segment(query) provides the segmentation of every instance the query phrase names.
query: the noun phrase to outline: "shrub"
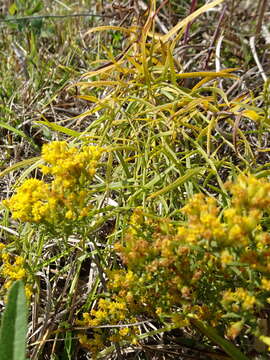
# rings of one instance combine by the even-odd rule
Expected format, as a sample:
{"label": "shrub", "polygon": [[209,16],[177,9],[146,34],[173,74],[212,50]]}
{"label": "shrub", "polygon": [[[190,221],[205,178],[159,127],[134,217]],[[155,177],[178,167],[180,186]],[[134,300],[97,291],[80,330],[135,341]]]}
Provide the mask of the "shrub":
{"label": "shrub", "polygon": [[[108,271],[110,298],[100,299],[96,310],[84,314],[79,324],[89,327],[104,325],[124,325],[119,328],[94,330],[94,340],[88,339],[83,335],[80,340],[84,344],[93,344],[89,347],[96,353],[106,346],[109,341],[133,340],[137,327],[131,325],[143,319],[155,319],[163,323],[178,328],[192,325],[192,319],[198,319],[224,332],[227,338],[234,339],[247,333],[261,337],[258,321],[259,313],[268,306],[270,299],[270,276],[269,255],[270,236],[263,226],[269,217],[270,207],[270,183],[264,180],[242,174],[235,183],[227,183],[226,186],[232,195],[230,206],[225,209],[219,206],[214,198],[199,194],[190,199],[180,211],[187,218],[180,223],[148,214],[141,208],[137,208],[133,214],[123,242],[116,243],[114,247],[122,261],[123,267],[117,270]],[[130,327],[124,327],[130,322]]]}

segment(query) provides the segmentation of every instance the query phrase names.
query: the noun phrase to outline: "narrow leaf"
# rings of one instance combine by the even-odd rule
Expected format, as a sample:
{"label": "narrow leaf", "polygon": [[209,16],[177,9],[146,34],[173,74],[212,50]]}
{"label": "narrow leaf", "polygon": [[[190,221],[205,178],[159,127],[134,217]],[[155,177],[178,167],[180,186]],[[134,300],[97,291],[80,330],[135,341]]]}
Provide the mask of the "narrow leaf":
{"label": "narrow leaf", "polygon": [[1,360],[25,360],[26,350],[27,321],[27,307],[23,281],[19,280],[14,283],[11,288],[9,292],[7,305],[3,315],[0,332],[0,356]]}
{"label": "narrow leaf", "polygon": [[74,137],[78,137],[82,134],[81,133],[62,126],[55,123],[50,122],[46,121],[36,121],[36,123],[45,125],[54,130],[58,132],[61,132],[69,136]]}
{"label": "narrow leaf", "polygon": [[201,321],[194,318],[189,319],[193,325],[202,333],[206,336],[212,341],[218,345],[234,360],[248,360],[248,358],[230,342],[220,336],[216,330],[212,327],[206,325]]}
{"label": "narrow leaf", "polygon": [[151,199],[168,192],[179,186],[188,180],[195,175],[197,175],[202,169],[200,166],[199,168],[191,169],[190,170],[186,172],[186,174],[179,178],[175,181],[167,186],[156,192],[150,195],[147,199]]}
{"label": "narrow leaf", "polygon": [[261,116],[253,110],[246,110],[242,112],[242,115],[254,121],[259,121],[261,118]]}
{"label": "narrow leaf", "polygon": [[162,36],[161,40],[162,40],[163,43],[167,41],[181,29],[185,27],[186,26],[197,17],[203,13],[216,6],[223,2],[225,0],[216,0],[212,2],[203,6],[197,10],[195,11],[184,19],[180,21],[177,25],[172,28],[166,35]]}
{"label": "narrow leaf", "polygon": [[[193,78],[202,77],[207,79],[207,81],[211,80],[218,77],[229,78],[233,78],[237,79],[238,78],[236,75],[228,73],[230,72],[228,71],[223,71],[225,70],[218,72],[203,71],[199,72],[191,72],[176,74],[176,77],[179,78],[183,79],[186,78]],[[233,71],[236,69],[228,69],[227,70]]]}
{"label": "narrow leaf", "polygon": [[91,34],[89,33],[97,32],[108,31],[106,30],[115,31],[120,31],[128,33],[129,34],[138,32],[137,31],[137,29],[133,27],[127,28],[122,27],[120,26],[106,25],[104,26],[100,26],[92,28],[85,33],[84,36]]}
{"label": "narrow leaf", "polygon": [[42,162],[41,158],[39,157],[32,157],[34,158],[26,159],[24,160],[16,163],[0,172],[0,177],[4,176],[13,171],[15,171],[23,167],[29,166],[35,163],[36,162],[38,166],[38,163]]}
{"label": "narrow leaf", "polygon": [[26,139],[36,148],[38,148],[37,143],[36,145],[32,138],[26,135],[23,131],[19,130],[8,124],[2,121],[0,121],[0,127],[4,128],[12,132],[17,135],[22,137]]}

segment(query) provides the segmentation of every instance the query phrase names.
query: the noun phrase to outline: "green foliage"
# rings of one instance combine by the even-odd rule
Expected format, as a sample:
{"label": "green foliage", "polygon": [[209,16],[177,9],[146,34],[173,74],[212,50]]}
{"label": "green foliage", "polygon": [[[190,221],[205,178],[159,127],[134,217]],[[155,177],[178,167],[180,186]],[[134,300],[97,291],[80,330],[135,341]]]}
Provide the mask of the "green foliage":
{"label": "green foliage", "polygon": [[[265,341],[265,337],[260,332],[257,314],[268,306],[270,286],[269,250],[270,234],[262,230],[261,226],[263,214],[269,217],[270,209],[270,182],[242,175],[235,184],[230,183],[226,185],[232,194],[231,205],[228,209],[218,208],[215,199],[197,194],[179,211],[188,218],[180,223],[147,214],[139,207],[130,218],[130,225],[125,234],[123,242],[115,244],[115,249],[125,267],[106,272],[109,278],[108,288],[111,292],[109,300],[100,299],[98,309],[84,314],[79,324],[88,327],[109,324],[120,325],[120,329],[95,330],[95,341],[81,337],[81,342],[95,354],[106,345],[109,339],[114,342],[123,340],[133,342],[136,337],[136,326],[128,328],[121,328],[122,321],[132,324],[138,322],[143,315],[153,319],[158,318],[163,324],[178,328],[193,325],[216,342],[230,355],[237,359],[237,350],[227,342],[221,340],[211,325],[226,333],[227,337],[232,340],[247,333],[252,333]],[[110,330],[115,334],[110,336]]]}
{"label": "green foliage", "polygon": [[219,335],[217,331],[213,328],[212,328],[201,321],[196,319],[192,319],[192,324],[202,333],[218,345],[229,355],[231,359],[236,360],[248,360],[248,358],[242,353],[231,343]]}
{"label": "green foliage", "polygon": [[8,294],[8,298],[5,311],[2,316],[1,326],[0,333],[0,354],[1,360],[26,360],[26,346],[27,324],[27,306],[26,299],[24,291],[24,286],[23,281],[19,280],[14,283],[10,289]]}
{"label": "green foliage", "polygon": [[[11,4],[9,8],[9,16],[6,17],[6,19],[10,20],[14,17],[15,21],[17,17],[30,16],[34,15],[43,9],[44,5],[43,0],[27,1],[17,0]],[[9,20],[8,25],[15,29],[17,29],[21,32],[28,30],[32,31],[36,34],[40,34],[42,27],[43,22],[42,19],[35,19],[29,20],[26,19],[12,22]]]}
{"label": "green foliage", "polygon": [[[182,72],[182,66],[173,55],[176,45],[182,37],[187,24],[219,1],[204,6],[174,26],[167,35],[160,36],[150,30],[155,28],[155,20],[149,15],[143,27],[133,26],[128,29],[114,26],[100,26],[89,30],[87,34],[111,31],[127,33],[125,49],[117,58],[107,49],[107,59],[100,59],[101,67],[84,74],[84,78],[89,80],[76,83],[83,93],[79,98],[90,102],[90,109],[75,118],[82,124],[90,115],[93,120],[81,135],[95,139],[100,146],[118,148],[114,152],[113,165],[110,171],[110,181],[107,185],[108,190],[116,196],[120,204],[131,208],[141,205],[165,215],[171,214],[184,203],[186,199],[198,191],[218,194],[223,202],[227,202],[227,192],[223,184],[229,176],[244,168],[256,173],[257,161],[254,148],[250,146],[248,135],[238,127],[239,122],[252,122],[254,127],[269,128],[263,112],[257,105],[257,100],[251,93],[241,97],[230,97],[217,85],[220,78],[230,81],[236,81],[237,77],[231,73],[236,69],[225,69],[219,72],[204,71]],[[221,131],[220,124],[224,127],[228,127],[230,131]],[[68,130],[58,129],[67,134]],[[154,1],[150,10],[154,11]]]}
{"label": "green foliage", "polygon": [[[3,43],[15,45],[0,69],[6,74],[0,89],[1,130],[8,134],[4,139],[9,159],[18,160],[15,145],[19,141],[31,146],[30,157],[1,170],[0,176],[10,176],[15,184],[13,195],[3,202],[1,229],[1,274],[4,279],[0,296],[4,295],[15,279],[24,279],[26,294],[33,308],[33,324],[29,349],[34,360],[43,359],[45,354],[52,359],[71,359],[84,349],[93,357],[106,357],[116,351],[118,356],[126,346],[142,352],[147,341],[160,341],[162,334],[181,328],[190,335],[177,340],[209,349],[209,343],[216,344],[233,359],[245,359],[247,339],[256,337],[269,346],[268,333],[260,329],[257,318],[268,311],[270,280],[268,260],[269,244],[269,183],[262,178],[269,175],[265,137],[269,130],[269,87],[266,83],[263,92],[235,91],[242,83],[235,73],[240,69],[223,69],[219,71],[206,71],[202,60],[188,66],[198,49],[191,42],[182,54],[182,40],[187,27],[194,22],[189,31],[204,33],[198,18],[214,6],[222,4],[222,0],[212,2],[198,1],[199,8],[183,20],[173,16],[173,28],[160,34],[160,19],[164,19],[163,7],[167,2],[150,1],[150,10],[120,26],[110,25],[89,27],[89,18],[84,35],[78,32],[84,20],[77,18],[57,22],[51,19],[38,23],[31,19],[15,22],[17,17],[39,13],[44,2],[16,0],[9,8],[10,28],[2,31]],[[42,10],[50,14],[58,5],[77,13],[77,2],[48,2]],[[187,13],[187,1],[172,1],[171,6],[182,16]],[[222,64],[236,63],[235,57],[230,61],[231,49],[226,45],[224,51],[227,55]],[[95,2],[96,10],[100,12],[103,2]],[[14,172],[23,169],[17,178],[13,177]],[[213,65],[212,46],[208,53]],[[10,70],[15,63],[18,75]],[[245,62],[252,60],[248,52]],[[79,82],[78,75],[84,72]]]}

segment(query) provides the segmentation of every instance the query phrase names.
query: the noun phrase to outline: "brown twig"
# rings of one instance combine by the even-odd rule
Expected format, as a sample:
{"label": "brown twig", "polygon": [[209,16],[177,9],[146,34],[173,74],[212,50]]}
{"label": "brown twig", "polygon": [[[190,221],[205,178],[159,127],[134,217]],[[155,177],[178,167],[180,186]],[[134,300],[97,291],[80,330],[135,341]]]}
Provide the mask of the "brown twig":
{"label": "brown twig", "polygon": [[[187,42],[189,37],[189,32],[192,22],[189,22],[186,28],[184,36],[183,42],[184,46]],[[195,11],[197,4],[197,0],[192,0],[190,11],[189,15],[190,14],[191,14]]]}
{"label": "brown twig", "polygon": [[255,34],[256,36],[260,34],[262,26],[264,15],[266,11],[267,0],[260,0],[257,8],[258,16],[258,21],[257,21]]}
{"label": "brown twig", "polygon": [[226,5],[223,8],[223,9],[219,18],[218,23],[216,27],[215,31],[210,44],[208,53],[204,63],[203,68],[205,71],[208,67],[208,63],[210,59],[211,55],[213,51],[213,47],[215,43],[220,32],[220,28],[225,16],[226,8],[227,8]]}
{"label": "brown twig", "polygon": [[250,39],[249,44],[250,42],[250,48],[254,59],[256,63],[260,73],[264,82],[267,82],[267,77],[262,66],[257,53],[256,51],[255,40],[255,36],[252,36]]}
{"label": "brown twig", "polygon": [[235,151],[238,156],[237,143],[237,134],[239,127],[240,119],[241,121],[242,114],[240,114],[236,116],[236,118],[233,128],[233,143],[235,150]]}

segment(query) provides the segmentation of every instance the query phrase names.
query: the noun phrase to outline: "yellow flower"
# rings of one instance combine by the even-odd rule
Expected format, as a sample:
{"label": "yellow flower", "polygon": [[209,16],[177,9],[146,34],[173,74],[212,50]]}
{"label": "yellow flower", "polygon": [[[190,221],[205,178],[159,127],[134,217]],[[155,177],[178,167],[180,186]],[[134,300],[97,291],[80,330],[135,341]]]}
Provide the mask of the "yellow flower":
{"label": "yellow flower", "polygon": [[45,215],[47,211],[47,206],[46,202],[49,194],[48,185],[42,181],[37,179],[28,179],[17,189],[15,194],[8,200],[7,204],[8,208],[12,211],[12,215],[14,219],[19,219],[23,221],[35,222],[39,222]]}
{"label": "yellow flower", "polygon": [[5,288],[8,289],[10,288],[13,282],[10,280],[9,280],[5,282],[4,285]]}
{"label": "yellow flower", "polygon": [[256,299],[255,296],[252,296],[247,294],[243,300],[242,306],[244,310],[249,310],[253,308],[256,303]]}
{"label": "yellow flower", "polygon": [[2,254],[2,259],[4,263],[5,261],[5,263],[9,262],[10,257],[9,254],[10,253],[5,252],[3,253]]}
{"label": "yellow flower", "polygon": [[183,226],[181,226],[177,228],[179,237],[181,237],[181,238],[185,236],[187,232],[187,229]]}
{"label": "yellow flower", "polygon": [[31,295],[32,297],[33,292],[32,287],[29,285],[25,285],[25,294],[28,300],[29,298],[30,300]]}
{"label": "yellow flower", "polygon": [[69,219],[74,219],[74,215],[72,211],[70,210],[68,210],[65,215],[66,218]]}
{"label": "yellow flower", "polygon": [[156,310],[156,313],[159,317],[162,313],[163,312],[161,307],[158,307]]}
{"label": "yellow flower", "polygon": [[239,321],[237,322],[231,323],[228,329],[227,330],[227,336],[231,339],[233,340],[238,336],[242,329],[244,324],[243,321]]}
{"label": "yellow flower", "polygon": [[17,256],[15,260],[15,264],[21,266],[24,264],[24,258],[20,256]]}
{"label": "yellow flower", "polygon": [[80,212],[80,216],[82,217],[86,217],[89,213],[90,210],[89,207],[84,207]]}
{"label": "yellow flower", "polygon": [[128,335],[128,334],[130,331],[128,327],[123,327],[125,328],[121,328],[119,331],[119,335],[123,337],[127,335]]}
{"label": "yellow flower", "polygon": [[3,203],[11,210],[13,218],[26,222],[52,224],[62,223],[64,219],[71,220],[76,220],[76,213],[80,219],[88,215],[89,203],[89,199],[85,190],[86,187],[92,179],[99,164],[99,161],[104,149],[96,146],[84,146],[80,148],[73,147],[69,147],[65,141],[56,141],[49,144],[45,144],[42,149],[42,158],[48,164],[40,166],[43,173],[52,175],[53,179],[51,183],[47,184],[40,180],[36,179],[27,179],[21,186],[17,188],[16,193],[9,199]]}
{"label": "yellow flower", "polygon": [[264,276],[261,280],[261,287],[263,290],[270,291],[270,280],[265,278]]}
{"label": "yellow flower", "polygon": [[233,256],[230,254],[228,250],[224,250],[223,252],[222,250],[220,261],[221,259],[221,263],[223,267],[227,265],[232,262],[233,262]]}
{"label": "yellow flower", "polygon": [[238,224],[234,224],[230,230],[229,229],[228,239],[230,243],[235,243],[233,244],[237,245],[241,244],[242,241],[244,236],[243,231],[239,225]]}
{"label": "yellow flower", "polygon": [[[23,257],[21,256],[15,256],[13,261],[13,259],[8,252],[3,252],[2,255],[2,262],[3,262],[0,273],[5,280],[4,287],[6,289],[10,288],[10,287],[14,281],[24,279],[22,280],[27,280],[27,276],[28,276],[26,269],[24,267],[25,261]],[[32,292],[30,285],[26,283],[25,288],[26,295],[28,298],[31,296]]]}
{"label": "yellow flower", "polygon": [[236,209],[231,207],[232,208],[229,208],[225,210],[224,211],[224,216],[227,220],[229,222],[233,222],[237,214],[237,210]]}

